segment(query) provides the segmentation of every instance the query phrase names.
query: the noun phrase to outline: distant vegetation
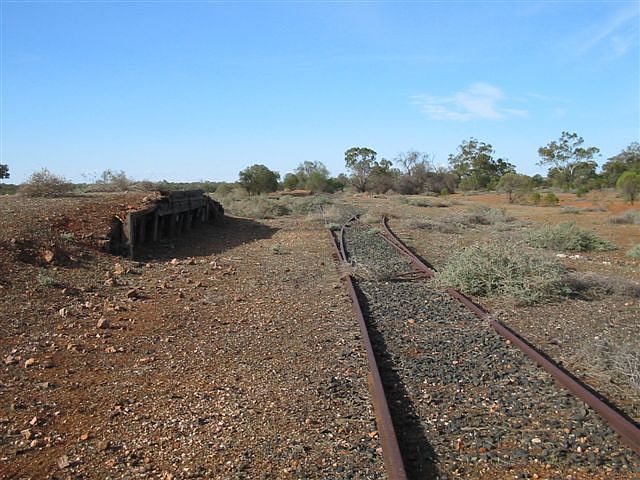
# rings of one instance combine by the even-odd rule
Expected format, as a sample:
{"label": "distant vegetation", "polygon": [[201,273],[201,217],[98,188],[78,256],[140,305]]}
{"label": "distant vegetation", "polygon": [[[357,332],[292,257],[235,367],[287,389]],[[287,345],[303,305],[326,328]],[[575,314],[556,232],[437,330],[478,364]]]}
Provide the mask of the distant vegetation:
{"label": "distant vegetation", "polygon": [[19,187],[18,193],[25,196],[34,197],[51,197],[62,196],[70,193],[74,188],[73,184],[63,177],[52,173],[45,168],[30,175],[26,182]]}
{"label": "distant vegetation", "polygon": [[[497,158],[492,145],[472,137],[461,142],[455,153],[449,154],[447,166],[435,166],[432,155],[414,149],[399,153],[393,160],[379,158],[376,151],[368,147],[351,147],[344,152],[346,174],[341,173],[333,177],[322,162],[309,160],[302,162],[291,172],[282,175],[262,164],[254,164],[240,171],[238,182],[222,182],[202,181],[198,182],[136,181],[127,176],[124,171],[107,170],[85,183],[70,186],[70,182],[46,170],[34,173],[19,190],[25,195],[58,195],[62,192],[108,192],[201,189],[207,192],[219,192],[222,196],[240,185],[248,195],[254,196],[281,190],[290,191],[303,190],[314,193],[335,193],[349,188],[361,193],[446,196],[455,192],[494,191],[505,193],[508,203],[526,203],[543,206],[555,206],[560,202],[555,192],[549,190],[573,192],[580,196],[594,189],[616,187],[627,201],[633,204],[640,194],[640,143],[634,142],[604,163],[599,174],[596,159],[600,151],[597,147],[584,145],[584,139],[577,134],[564,131],[559,138],[538,149],[539,165],[549,166],[547,176],[537,175],[529,176],[517,172],[515,165],[507,159]],[[9,178],[9,166],[2,164],[0,168],[0,179]],[[0,184],[0,193],[15,193],[15,187]]]}

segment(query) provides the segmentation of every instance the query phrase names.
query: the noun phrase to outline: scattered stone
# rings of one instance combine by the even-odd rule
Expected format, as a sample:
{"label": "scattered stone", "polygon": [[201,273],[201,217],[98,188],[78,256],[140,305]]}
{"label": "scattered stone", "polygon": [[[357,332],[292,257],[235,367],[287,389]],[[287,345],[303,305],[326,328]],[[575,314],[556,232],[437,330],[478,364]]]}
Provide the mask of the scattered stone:
{"label": "scattered stone", "polygon": [[136,299],[140,298],[140,294],[138,290],[136,289],[129,289],[126,294],[127,298],[132,299]]}
{"label": "scattered stone", "polygon": [[50,359],[46,359],[41,362],[41,366],[46,369],[52,368],[55,366],[53,361]]}
{"label": "scattered stone", "polygon": [[47,249],[42,252],[41,255],[42,258],[45,263],[49,264],[53,262],[55,258],[55,253],[52,251]]}
{"label": "scattered stone", "polygon": [[99,329],[108,329],[110,328],[110,324],[109,320],[103,317],[101,317],[97,322],[97,323],[96,327]]}
{"label": "scattered stone", "polygon": [[38,422],[38,418],[35,416],[30,420],[29,424],[32,426],[36,426]]}
{"label": "scattered stone", "polygon": [[27,359],[24,364],[24,367],[27,368],[33,366],[36,362],[35,358],[32,357],[32,358]]}
{"label": "scattered stone", "polygon": [[97,443],[97,449],[100,451],[105,451],[109,449],[111,445],[109,440],[102,440]]}
{"label": "scattered stone", "polygon": [[68,468],[71,464],[67,455],[62,455],[64,456],[59,457],[57,461],[57,464],[60,469],[64,469]]}
{"label": "scattered stone", "polygon": [[18,359],[14,356],[12,355],[8,355],[3,360],[5,365],[13,365],[18,363]]}

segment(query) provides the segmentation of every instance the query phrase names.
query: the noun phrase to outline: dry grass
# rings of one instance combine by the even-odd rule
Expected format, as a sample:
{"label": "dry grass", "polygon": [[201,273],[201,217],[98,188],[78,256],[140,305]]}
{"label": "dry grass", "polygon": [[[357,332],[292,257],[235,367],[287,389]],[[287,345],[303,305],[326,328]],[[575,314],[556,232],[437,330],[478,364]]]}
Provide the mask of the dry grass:
{"label": "dry grass", "polygon": [[574,364],[585,370],[589,375],[609,384],[633,399],[640,400],[640,353],[637,345],[625,342],[616,342],[609,340],[599,340],[586,343],[570,358],[570,363]]}
{"label": "dry grass", "polygon": [[454,253],[447,264],[440,271],[435,280],[436,285],[454,287],[468,294],[488,297],[495,296],[511,297],[517,304],[531,304],[552,301],[571,292],[564,279],[565,269],[558,261],[541,256],[530,255],[524,252],[521,245],[481,242],[472,245],[459,252]]}
{"label": "dry grass", "polygon": [[567,282],[573,291],[579,295],[590,297],[599,297],[607,295],[617,295],[640,298],[640,284],[625,279],[620,277],[608,276],[592,272],[572,272],[567,275]]}
{"label": "dry grass", "polygon": [[636,210],[629,210],[621,214],[611,217],[608,220],[609,223],[616,224],[631,224],[640,225],[640,211]]}

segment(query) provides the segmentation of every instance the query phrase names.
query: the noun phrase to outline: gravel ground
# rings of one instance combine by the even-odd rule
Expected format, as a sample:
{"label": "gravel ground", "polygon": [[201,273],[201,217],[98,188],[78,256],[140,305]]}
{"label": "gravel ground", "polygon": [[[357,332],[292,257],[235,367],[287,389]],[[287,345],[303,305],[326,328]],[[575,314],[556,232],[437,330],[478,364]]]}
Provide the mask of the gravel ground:
{"label": "gravel ground", "polygon": [[[118,478],[229,478],[385,478],[380,447],[366,382],[366,363],[348,299],[339,282],[327,233],[320,221],[292,218],[259,222],[230,218],[224,226],[204,225],[178,240],[161,244],[138,263],[73,245],[83,255],[83,264],[39,265],[2,255],[3,278],[0,293],[0,479],[55,478],[113,479]],[[32,208],[28,215],[61,216],[69,205],[48,200],[46,212]],[[33,229],[49,224],[32,218]]]}
{"label": "gravel ground", "polygon": [[[425,282],[359,281],[358,285],[388,392],[388,397],[411,478],[437,477],[447,478],[636,478],[640,472],[640,461],[600,419],[591,409],[556,386],[550,376],[449,297],[431,288]],[[348,230],[347,245],[358,245],[361,262],[375,263],[379,258],[390,263],[388,252],[379,245],[382,241],[374,235],[363,236],[362,227]],[[373,248],[367,249],[363,239],[367,239]]]}

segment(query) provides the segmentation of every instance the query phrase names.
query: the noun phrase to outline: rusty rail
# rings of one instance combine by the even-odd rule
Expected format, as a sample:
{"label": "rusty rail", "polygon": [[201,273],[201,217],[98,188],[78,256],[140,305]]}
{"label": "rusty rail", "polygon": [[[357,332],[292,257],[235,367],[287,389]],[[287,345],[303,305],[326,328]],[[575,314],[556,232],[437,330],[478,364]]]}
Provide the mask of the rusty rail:
{"label": "rusty rail", "polygon": [[[452,288],[447,288],[446,291],[452,298],[456,299],[479,318],[487,321],[490,326],[499,334],[518,348],[528,357],[548,372],[561,385],[574,395],[579,398],[599,414],[633,451],[640,455],[640,428],[635,421],[602,400],[603,397],[548,357],[539,351],[523,337],[509,327],[494,319],[490,319],[487,312],[468,297],[460,292]],[[382,236],[399,251],[410,257],[413,264],[421,263],[420,271],[430,270],[433,277],[434,271],[406,247],[389,228],[385,216],[382,223],[388,235]]]}
{"label": "rusty rail", "polygon": [[386,240],[402,254],[408,257],[415,268],[429,277],[433,277],[435,274],[435,270],[432,266],[427,264],[407,247],[391,230],[388,225],[387,217],[383,217],[382,223],[384,230],[384,235],[381,236]]}
{"label": "rusty rail", "polygon": [[[378,433],[382,446],[385,470],[390,480],[406,480],[407,476],[394,427],[377,363],[365,320],[351,276],[347,275],[344,279],[352,304],[362,336],[362,340],[365,348],[368,367],[368,385],[372,398]],[[354,216],[342,227],[339,242],[333,232],[330,232],[332,241],[336,250],[338,258],[343,261],[348,261],[344,245],[344,230],[346,225],[358,217]]]}

